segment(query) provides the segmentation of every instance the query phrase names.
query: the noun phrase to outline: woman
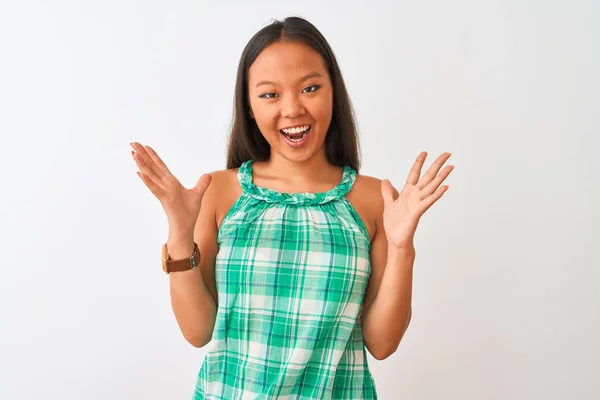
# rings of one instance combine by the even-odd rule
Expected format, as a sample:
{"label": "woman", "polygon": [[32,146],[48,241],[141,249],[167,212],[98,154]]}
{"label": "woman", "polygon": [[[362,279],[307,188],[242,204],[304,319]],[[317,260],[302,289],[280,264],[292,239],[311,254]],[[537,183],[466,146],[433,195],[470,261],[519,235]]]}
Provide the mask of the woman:
{"label": "woman", "polygon": [[203,175],[192,190],[182,187],[151,147],[132,143],[140,178],[162,204],[169,221],[169,235],[164,249],[164,268],[169,274],[173,310],[184,337],[195,347],[207,346],[207,353],[199,373],[195,394],[196,399],[272,398],[323,399],[376,399],[377,394],[367,361],[365,348],[379,361],[394,353],[409,323],[411,314],[412,273],[415,254],[413,239],[420,216],[449,188],[441,185],[453,168],[449,165],[439,171],[451,154],[443,153],[421,177],[426,152],[419,155],[400,194],[385,180],[359,175],[359,155],[357,135],[351,105],[337,61],[327,41],[313,25],[300,18],[287,18],[264,27],[249,41],[241,56],[237,78],[233,124],[225,170]]}

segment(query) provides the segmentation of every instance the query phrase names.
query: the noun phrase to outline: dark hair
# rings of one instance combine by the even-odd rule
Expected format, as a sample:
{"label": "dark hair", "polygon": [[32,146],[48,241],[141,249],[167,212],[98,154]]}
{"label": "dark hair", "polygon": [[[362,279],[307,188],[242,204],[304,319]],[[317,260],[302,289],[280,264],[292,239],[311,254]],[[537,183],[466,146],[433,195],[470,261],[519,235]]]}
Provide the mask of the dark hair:
{"label": "dark hair", "polygon": [[335,56],[327,41],[314,25],[304,19],[297,17],[289,17],[282,21],[275,21],[258,31],[249,41],[243,51],[239,62],[236,82],[232,124],[227,153],[227,169],[237,168],[247,160],[266,161],[270,155],[270,146],[261,134],[255,121],[249,114],[248,79],[248,72],[250,67],[264,48],[277,41],[285,39],[298,41],[308,45],[321,55],[329,74],[333,89],[333,105],[332,118],[326,137],[326,155],[329,162],[334,165],[341,166],[347,165],[358,171],[360,167],[358,135],[352,106]]}

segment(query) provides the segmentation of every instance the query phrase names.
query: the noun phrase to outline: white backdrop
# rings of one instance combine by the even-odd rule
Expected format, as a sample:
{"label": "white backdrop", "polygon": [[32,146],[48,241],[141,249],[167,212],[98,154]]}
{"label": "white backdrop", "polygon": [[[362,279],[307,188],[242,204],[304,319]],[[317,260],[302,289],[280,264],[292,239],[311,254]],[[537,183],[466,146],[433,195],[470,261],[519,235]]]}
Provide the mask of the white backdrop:
{"label": "white backdrop", "polygon": [[205,351],[188,345],[179,332],[169,304],[168,279],[160,269],[160,247],[167,237],[167,222],[159,203],[138,179],[128,143],[133,140],[152,145],[187,187],[203,173],[223,169],[238,57],[249,38],[272,18],[298,15],[308,18],[326,35],[336,53],[357,112],[365,159],[361,173],[389,179],[400,187],[417,153],[427,149],[431,160],[443,151],[453,151],[449,193],[425,215],[417,233],[413,320],[397,352],[384,361],[368,359],[382,400],[587,399],[598,398],[599,322],[600,168],[598,153],[600,126],[600,4],[596,1],[495,1],[303,2],[89,1],[0,0],[0,266],[0,399],[190,399]]}

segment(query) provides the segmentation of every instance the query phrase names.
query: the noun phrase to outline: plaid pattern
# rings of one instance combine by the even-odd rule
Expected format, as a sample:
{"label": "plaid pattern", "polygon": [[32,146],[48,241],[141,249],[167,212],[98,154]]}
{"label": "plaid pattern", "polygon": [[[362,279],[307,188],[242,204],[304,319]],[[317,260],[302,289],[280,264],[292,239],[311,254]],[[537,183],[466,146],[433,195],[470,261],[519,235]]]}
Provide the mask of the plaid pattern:
{"label": "plaid pattern", "polygon": [[332,190],[322,193],[287,194],[255,186],[252,182],[252,162],[248,161],[239,168],[238,176],[243,192],[224,219],[218,235],[219,250],[215,267],[219,304],[212,340],[206,347],[207,352],[198,376],[194,399],[377,399],[375,384],[369,371],[361,329],[360,314],[370,272],[370,242],[366,227],[345,197],[355,180],[357,171],[345,166],[342,181]]}

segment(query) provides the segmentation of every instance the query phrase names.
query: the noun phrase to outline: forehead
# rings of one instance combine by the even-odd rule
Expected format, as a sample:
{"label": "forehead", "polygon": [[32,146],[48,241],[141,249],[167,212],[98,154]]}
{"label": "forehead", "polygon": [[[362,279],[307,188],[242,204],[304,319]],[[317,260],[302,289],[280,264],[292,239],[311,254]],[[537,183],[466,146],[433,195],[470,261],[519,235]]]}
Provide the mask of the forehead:
{"label": "forehead", "polygon": [[249,69],[249,82],[250,86],[254,82],[265,79],[276,81],[296,80],[309,73],[314,72],[320,72],[323,76],[327,76],[327,71],[323,59],[319,53],[307,45],[296,41],[287,40],[283,40],[271,44],[264,49],[259,55]]}

